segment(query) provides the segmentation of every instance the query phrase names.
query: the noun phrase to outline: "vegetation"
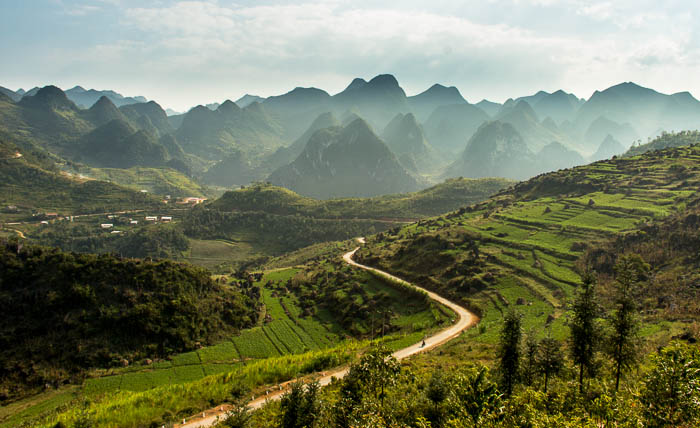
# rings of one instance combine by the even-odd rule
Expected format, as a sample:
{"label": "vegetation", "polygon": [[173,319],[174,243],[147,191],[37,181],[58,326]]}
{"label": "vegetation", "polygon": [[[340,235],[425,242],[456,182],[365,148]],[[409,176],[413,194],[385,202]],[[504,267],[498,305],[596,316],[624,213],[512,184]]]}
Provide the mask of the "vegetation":
{"label": "vegetation", "polygon": [[700,131],[696,131],[662,132],[661,135],[644,144],[633,145],[623,156],[636,156],[650,151],[661,150],[671,148],[693,145],[700,143]]}
{"label": "vegetation", "polygon": [[239,190],[227,192],[220,198],[208,205],[209,208],[224,211],[252,211],[283,215],[299,215],[317,218],[348,219],[356,218],[371,219],[415,219],[442,214],[476,202],[480,202],[514,182],[505,179],[495,178],[472,179],[454,178],[422,191],[393,195],[387,195],[370,198],[356,198],[319,200],[301,196],[289,190],[269,184],[257,183]]}
{"label": "vegetation", "polygon": [[[700,357],[696,347],[675,343],[663,349],[647,360],[645,369],[628,389],[616,394],[610,392],[610,385],[604,382],[595,383],[587,394],[580,394],[574,378],[558,379],[546,393],[540,386],[517,386],[510,396],[505,396],[488,368],[478,364],[464,363],[446,370],[435,366],[426,369],[417,364],[407,364],[399,368],[381,347],[372,349],[350,367],[350,375],[319,392],[310,386],[307,393],[300,384],[286,395],[282,403],[273,403],[252,415],[245,428],[300,426],[288,423],[297,419],[301,407],[315,409],[304,421],[306,427],[451,427],[468,426],[513,428],[525,426],[540,427],[572,427],[605,426],[628,427],[648,426],[659,427],[691,427],[697,425],[699,407],[697,401],[699,390],[697,386]],[[384,391],[377,396],[378,382],[384,382]]]}
{"label": "vegetation", "polygon": [[246,294],[247,290],[222,286],[211,280],[206,271],[182,264],[167,261],[153,262],[123,259],[107,255],[82,255],[13,242],[3,242],[0,248],[0,268],[3,273],[1,284],[0,303],[4,309],[0,329],[2,401],[24,394],[26,389],[42,388],[47,384],[54,387],[69,379],[74,380],[88,368],[127,365],[145,358],[154,359],[195,348],[201,344],[214,342],[223,335],[249,326],[255,322],[255,300]]}

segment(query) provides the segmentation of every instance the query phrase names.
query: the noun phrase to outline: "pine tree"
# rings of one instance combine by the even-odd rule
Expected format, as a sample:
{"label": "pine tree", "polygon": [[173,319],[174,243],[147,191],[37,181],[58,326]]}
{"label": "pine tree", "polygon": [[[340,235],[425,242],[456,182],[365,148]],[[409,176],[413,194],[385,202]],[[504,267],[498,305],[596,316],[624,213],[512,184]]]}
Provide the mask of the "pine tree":
{"label": "pine tree", "polygon": [[560,373],[564,366],[564,358],[560,342],[557,340],[548,336],[541,341],[540,343],[537,360],[538,371],[544,375],[544,391],[546,394],[548,387],[548,382],[551,376],[555,376]]}
{"label": "pine tree", "polygon": [[616,279],[615,311],[609,320],[609,333],[606,338],[606,351],[613,361],[615,366],[615,388],[618,392],[622,372],[631,368],[636,363],[638,354],[639,330],[639,322],[636,314],[637,306],[634,296],[634,292],[641,277],[645,275],[649,267],[636,255],[628,255],[620,258],[615,267]]}
{"label": "pine tree", "polygon": [[538,350],[540,343],[537,339],[535,333],[531,331],[527,335],[524,345],[523,356],[523,363],[521,369],[521,376],[524,384],[530,387],[533,383],[538,369],[537,365]]}
{"label": "pine tree", "polygon": [[586,274],[583,279],[583,282],[578,291],[572,308],[573,316],[569,326],[571,331],[570,342],[570,351],[572,360],[575,365],[579,366],[579,392],[583,394],[583,384],[585,372],[591,373],[594,368],[596,351],[601,338],[600,327],[597,319],[602,315],[596,299],[595,288],[595,280],[590,274]]}
{"label": "pine tree", "polygon": [[505,316],[500,338],[499,353],[499,369],[501,377],[501,383],[506,396],[510,396],[515,385],[519,379],[521,351],[522,317],[518,312],[511,310]]}

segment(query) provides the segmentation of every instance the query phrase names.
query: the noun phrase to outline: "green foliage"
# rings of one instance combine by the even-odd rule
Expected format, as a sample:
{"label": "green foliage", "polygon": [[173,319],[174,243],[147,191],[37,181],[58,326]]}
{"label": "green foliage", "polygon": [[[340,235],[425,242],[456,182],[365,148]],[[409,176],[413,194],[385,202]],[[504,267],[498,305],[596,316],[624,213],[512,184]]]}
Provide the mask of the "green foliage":
{"label": "green foliage", "polygon": [[544,377],[544,393],[547,393],[549,379],[554,376],[558,375],[564,367],[564,355],[561,347],[561,343],[557,340],[548,336],[540,342],[537,357],[537,367],[539,371]]}
{"label": "green foliage", "polygon": [[631,369],[638,358],[638,346],[639,322],[637,316],[637,305],[635,299],[635,292],[636,284],[640,277],[646,275],[648,267],[638,255],[628,255],[620,258],[615,268],[617,285],[615,299],[615,309],[609,320],[609,332],[606,338],[607,351],[614,363],[616,380],[615,389],[619,389],[620,377],[623,371]]}
{"label": "green foliage", "polygon": [[230,428],[248,428],[250,424],[251,416],[249,409],[245,406],[236,406],[231,410],[227,412],[224,421],[218,425],[223,427]]}
{"label": "green foliage", "polygon": [[219,199],[209,204],[209,208],[224,211],[251,211],[282,215],[298,215],[319,218],[359,218],[374,219],[389,218],[394,219],[403,218],[413,219],[436,215],[454,210],[462,206],[481,201],[511,184],[509,180],[496,178],[470,179],[456,178],[418,192],[380,196],[369,198],[351,198],[324,200],[318,200],[298,195],[290,190],[268,184],[258,183],[239,190],[227,192]]}
{"label": "green foliage", "polygon": [[601,328],[598,319],[601,315],[595,292],[595,281],[592,276],[586,275],[576,295],[572,308],[572,319],[569,326],[571,332],[569,350],[573,363],[579,366],[579,390],[583,393],[584,383],[584,373],[592,376],[595,372],[595,358],[601,338]]}
{"label": "green foliage", "polygon": [[654,357],[652,370],[646,376],[640,399],[644,406],[644,413],[650,422],[650,426],[659,427],[671,426],[678,427],[691,427],[700,419],[700,353],[696,346],[689,346],[676,343],[662,350]]}
{"label": "green foliage", "polygon": [[506,396],[510,396],[515,385],[520,379],[521,350],[522,324],[522,315],[512,309],[506,313],[504,317],[500,338],[498,356],[498,367],[501,379],[501,383],[504,389]]}
{"label": "green foliage", "polygon": [[282,412],[282,428],[313,428],[316,424],[316,419],[319,411],[318,396],[320,386],[317,381],[306,384],[300,381],[293,383],[290,390],[281,398],[280,405]]}
{"label": "green foliage", "polygon": [[3,399],[17,395],[25,387],[42,387],[47,383],[56,384],[91,367],[105,367],[146,358],[164,357],[169,354],[194,348],[199,343],[211,343],[223,334],[250,326],[255,320],[255,303],[240,291],[222,286],[211,280],[206,271],[191,266],[167,261],[153,262],[118,258],[110,255],[83,255],[12,242],[3,242],[0,246],[0,304],[6,309],[0,323],[0,352]]}
{"label": "green foliage", "polygon": [[664,132],[653,140],[645,144],[630,147],[630,149],[623,155],[627,157],[640,155],[647,152],[652,151],[685,146],[692,145],[700,143],[700,131],[681,131],[679,132]]}
{"label": "green foliage", "polygon": [[43,245],[60,248],[64,250],[85,253],[111,253],[118,254],[124,257],[145,258],[160,258],[181,259],[184,252],[188,250],[190,246],[188,239],[179,228],[174,225],[153,225],[132,229],[120,234],[110,234],[100,229],[94,224],[81,224],[64,222],[54,223],[51,227],[39,230],[30,236],[33,242]]}

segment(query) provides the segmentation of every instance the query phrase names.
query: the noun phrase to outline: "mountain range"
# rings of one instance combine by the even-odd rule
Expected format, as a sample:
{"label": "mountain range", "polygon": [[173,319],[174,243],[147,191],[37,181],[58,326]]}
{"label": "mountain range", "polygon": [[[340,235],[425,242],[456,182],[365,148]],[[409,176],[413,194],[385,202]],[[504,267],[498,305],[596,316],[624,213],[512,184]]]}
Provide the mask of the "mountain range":
{"label": "mountain range", "polygon": [[[512,98],[501,104],[485,100],[471,105],[456,87],[435,84],[419,94],[408,96],[394,76],[383,73],[371,79],[355,78],[339,93],[332,95],[322,89],[298,87],[284,94],[265,98],[248,94],[236,100],[197,106],[183,114],[168,114],[159,104],[141,97],[126,98],[114,91],[87,90],[79,86],[64,91],[54,86],[14,91],[0,87],[0,128],[11,134],[21,131],[23,138],[60,157],[98,167],[111,166],[125,168],[133,166],[172,167],[212,185],[226,187],[243,185],[270,175],[288,183],[291,167],[308,148],[318,155],[328,147],[306,147],[319,130],[335,128],[325,136],[331,140],[339,138],[339,131],[361,119],[374,137],[385,145],[400,168],[390,167],[398,175],[396,183],[408,183],[405,173],[423,186],[440,177],[461,176],[474,177],[503,174],[511,178],[525,178],[544,172],[621,154],[632,145],[674,129],[696,129],[700,123],[700,102],[687,92],[668,95],[628,82],[595,92],[587,101],[562,90]],[[334,181],[339,189],[318,191],[315,195],[351,196],[355,192]],[[330,156],[328,168],[342,170],[343,160]]]}
{"label": "mountain range", "polygon": [[384,194],[405,192],[417,190],[421,184],[405,170],[387,146],[374,132],[368,123],[361,119],[357,119],[344,127],[337,126],[316,131],[309,140],[301,154],[290,164],[277,169],[266,179],[271,183],[288,188],[300,194],[317,198],[328,198],[344,196],[366,197]]}

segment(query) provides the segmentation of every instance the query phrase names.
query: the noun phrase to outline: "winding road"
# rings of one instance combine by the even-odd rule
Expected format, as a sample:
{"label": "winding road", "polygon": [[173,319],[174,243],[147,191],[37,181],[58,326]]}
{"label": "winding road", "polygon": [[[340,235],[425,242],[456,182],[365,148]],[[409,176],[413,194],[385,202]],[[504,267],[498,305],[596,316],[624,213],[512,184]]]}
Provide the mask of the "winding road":
{"label": "winding road", "polygon": [[[430,291],[417,286],[381,270],[354,262],[353,257],[360,247],[353,250],[343,255],[344,261],[352,266],[376,273],[386,278],[415,288],[426,293],[431,299],[449,308],[456,313],[458,320],[449,327],[425,339],[425,345],[418,343],[396,351],[392,355],[398,360],[435,348],[456,337],[464,331],[478,322],[478,317],[465,308],[442,297]],[[181,424],[173,425],[177,428],[195,428],[215,426],[224,416],[231,406],[218,406]],[[284,388],[259,397],[248,403],[250,409],[257,409],[261,407],[269,400],[279,400],[286,391],[286,387],[294,381],[284,383]],[[329,385],[333,378],[339,379],[345,376],[349,371],[348,367],[324,372],[318,380],[321,386]],[[364,238],[358,238],[358,242],[365,244]]]}

